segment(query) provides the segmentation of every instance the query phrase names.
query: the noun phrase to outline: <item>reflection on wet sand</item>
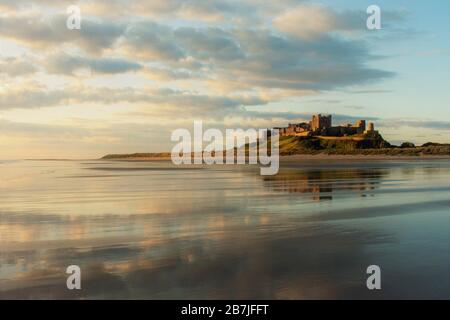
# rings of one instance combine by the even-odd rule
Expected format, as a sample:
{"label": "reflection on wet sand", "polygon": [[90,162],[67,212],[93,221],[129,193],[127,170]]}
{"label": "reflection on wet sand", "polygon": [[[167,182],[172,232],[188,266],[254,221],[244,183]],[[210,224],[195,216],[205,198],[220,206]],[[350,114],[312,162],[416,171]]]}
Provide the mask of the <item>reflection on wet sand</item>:
{"label": "reflection on wet sand", "polygon": [[333,192],[350,191],[358,193],[362,196],[366,196],[366,191],[374,190],[379,184],[381,179],[389,173],[384,170],[370,170],[369,169],[349,169],[336,171],[334,170],[285,170],[274,176],[264,176],[265,185],[275,191],[280,191],[294,193],[301,193],[310,194],[312,199],[317,201],[333,199]]}
{"label": "reflection on wet sand", "polygon": [[[327,230],[319,226],[309,225],[301,228],[271,232],[269,238],[262,229],[250,232],[244,228],[224,233],[218,237],[170,239],[159,243],[148,243],[144,240],[127,242],[99,248],[78,248],[64,247],[40,251],[45,253],[45,269],[35,270],[36,251],[8,253],[3,258],[18,262],[26,256],[31,257],[30,264],[23,267],[30,270],[13,281],[4,281],[0,298],[134,298],[138,297],[165,298],[255,298],[259,299],[272,298],[280,299],[345,297],[365,293],[364,276],[359,269],[360,265],[368,264],[372,258],[362,250],[365,244],[389,241],[386,236],[363,234],[355,230]],[[69,265],[75,261],[83,267],[83,291],[71,292],[64,288],[65,281],[62,266]],[[349,287],[348,281],[355,283]],[[242,245],[236,246],[237,240]]]}
{"label": "reflection on wet sand", "polygon": [[[52,298],[75,299],[80,298],[217,299],[408,298],[449,298],[450,286],[448,272],[450,258],[448,254],[449,232],[450,164],[440,161],[431,162],[371,163],[323,165],[305,163],[283,168],[277,176],[263,177],[252,167],[213,167],[173,170],[170,163],[65,162],[11,163],[0,165],[0,171],[11,182],[0,185],[0,299],[29,298],[48,299]],[[382,266],[383,291],[375,292],[365,289],[366,268],[370,263]],[[65,268],[74,263],[82,268],[82,291],[67,291]]]}

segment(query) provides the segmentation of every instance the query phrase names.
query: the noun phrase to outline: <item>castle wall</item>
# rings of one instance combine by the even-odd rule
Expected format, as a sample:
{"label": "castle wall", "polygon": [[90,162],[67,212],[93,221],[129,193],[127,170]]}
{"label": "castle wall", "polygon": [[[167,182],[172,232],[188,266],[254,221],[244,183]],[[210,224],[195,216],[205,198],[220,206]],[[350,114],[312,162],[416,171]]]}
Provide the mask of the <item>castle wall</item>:
{"label": "castle wall", "polygon": [[332,126],[332,119],[331,115],[325,116],[320,115],[322,114],[318,114],[312,116],[311,122],[305,123],[289,124],[288,127],[283,128],[279,128],[280,136],[309,136],[314,135],[337,136],[351,135],[362,134],[369,131],[374,131],[374,126],[372,122],[369,123],[369,127],[366,132],[366,120],[359,120],[354,124],[350,124],[338,126]]}
{"label": "castle wall", "polygon": [[358,128],[354,127],[342,126],[337,126],[329,128],[326,131],[326,135],[329,136],[338,136],[349,135],[353,135],[358,133]]}

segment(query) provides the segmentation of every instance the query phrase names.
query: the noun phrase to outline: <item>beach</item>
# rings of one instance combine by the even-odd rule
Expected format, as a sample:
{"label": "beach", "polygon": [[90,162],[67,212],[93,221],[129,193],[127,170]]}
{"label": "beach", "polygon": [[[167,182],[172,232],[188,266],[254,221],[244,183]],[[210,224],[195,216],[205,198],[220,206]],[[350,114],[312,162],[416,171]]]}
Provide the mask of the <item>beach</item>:
{"label": "beach", "polygon": [[[446,159],[373,160],[314,158],[301,161],[289,156],[275,176],[261,176],[256,165],[175,166],[169,161],[115,161],[95,160],[73,161],[1,161],[0,166],[0,243],[0,299],[187,299],[362,299],[449,298],[450,286],[447,275],[450,262],[448,252],[450,216],[450,162]],[[66,290],[66,268],[70,265],[79,265],[83,273],[82,291]],[[367,267],[374,264],[381,267],[382,290],[375,292],[366,289]]]}

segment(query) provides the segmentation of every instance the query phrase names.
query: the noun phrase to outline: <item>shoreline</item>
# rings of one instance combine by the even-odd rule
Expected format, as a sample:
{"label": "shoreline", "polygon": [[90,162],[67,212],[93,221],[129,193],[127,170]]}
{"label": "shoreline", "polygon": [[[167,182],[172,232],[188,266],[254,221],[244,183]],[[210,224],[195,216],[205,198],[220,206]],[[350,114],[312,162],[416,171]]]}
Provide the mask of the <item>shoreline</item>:
{"label": "shoreline", "polygon": [[[304,161],[305,160],[377,160],[381,161],[390,160],[450,160],[450,155],[379,155],[349,155],[327,154],[304,154],[300,155],[284,155],[280,156],[280,162]],[[148,161],[171,161],[171,156],[156,156],[154,157],[121,157],[106,159],[99,158],[98,160],[106,161]]]}

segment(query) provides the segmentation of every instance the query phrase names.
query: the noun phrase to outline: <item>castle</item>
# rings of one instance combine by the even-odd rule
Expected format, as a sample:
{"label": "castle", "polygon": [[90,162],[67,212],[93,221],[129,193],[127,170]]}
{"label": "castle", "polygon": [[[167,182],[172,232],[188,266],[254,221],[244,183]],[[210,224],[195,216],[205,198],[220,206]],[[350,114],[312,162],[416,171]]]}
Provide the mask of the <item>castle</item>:
{"label": "castle", "polygon": [[302,123],[288,124],[288,127],[283,127],[273,128],[279,130],[280,136],[305,136],[303,137],[311,136],[344,136],[359,135],[375,133],[373,122],[369,122],[367,131],[366,128],[366,120],[359,120],[354,124],[349,124],[337,126],[332,126],[332,119],[331,115],[323,116],[325,115],[317,114],[312,116],[311,121]]}

